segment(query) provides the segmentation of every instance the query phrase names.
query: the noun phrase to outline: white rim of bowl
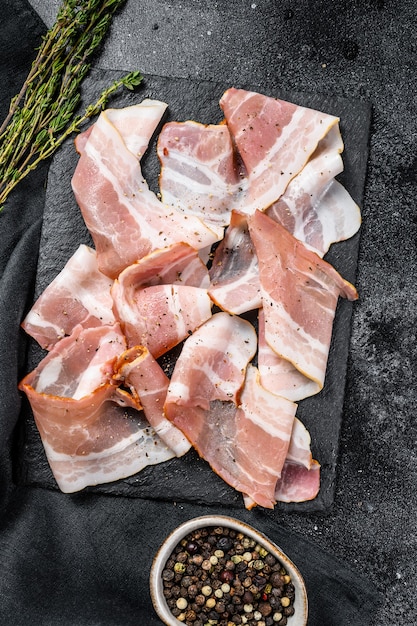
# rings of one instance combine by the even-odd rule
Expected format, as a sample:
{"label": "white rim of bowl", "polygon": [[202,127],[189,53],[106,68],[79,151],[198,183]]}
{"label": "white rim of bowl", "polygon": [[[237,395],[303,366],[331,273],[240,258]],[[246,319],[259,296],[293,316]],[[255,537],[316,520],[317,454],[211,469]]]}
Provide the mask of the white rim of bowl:
{"label": "white rim of bowl", "polygon": [[163,594],[162,571],[174,547],[187,535],[195,529],[216,526],[225,526],[244,533],[251,538],[264,545],[268,550],[276,555],[288,572],[296,589],[294,605],[294,615],[288,618],[288,626],[303,626],[307,625],[308,609],[308,603],[307,594],[303,578],[297,567],[281,549],[265,535],[248,524],[232,517],[220,515],[208,515],[190,519],[179,526],[170,533],[160,547],[153,561],[150,573],[150,592],[155,611],[166,626],[177,626],[184,624],[173,616]]}

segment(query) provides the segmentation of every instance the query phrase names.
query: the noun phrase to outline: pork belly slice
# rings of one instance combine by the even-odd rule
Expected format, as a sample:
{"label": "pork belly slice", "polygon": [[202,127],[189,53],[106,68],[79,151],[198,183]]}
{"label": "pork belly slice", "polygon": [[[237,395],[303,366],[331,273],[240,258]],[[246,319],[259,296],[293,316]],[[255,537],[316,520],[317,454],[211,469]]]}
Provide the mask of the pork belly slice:
{"label": "pork belly slice", "polygon": [[115,316],[120,322],[130,348],[136,345],[146,346],[154,357],[158,358],[177,345],[192,333],[212,315],[211,309],[212,305],[206,289],[185,285],[156,285],[136,289],[133,294],[129,289],[125,292],[122,283],[115,281],[112,291]]}
{"label": "pork belly slice", "polygon": [[165,409],[168,416],[187,436],[200,455],[223,480],[247,498],[251,509],[255,504],[268,508],[273,508],[276,501],[275,488],[284,463],[291,435],[292,424],[296,409],[296,405],[267,391],[259,384],[257,371],[254,366],[248,364],[246,380],[239,404],[229,401],[211,400],[209,408],[204,409],[196,404],[185,406],[168,402]]}
{"label": "pork belly slice", "polygon": [[170,284],[185,285],[202,288],[208,288],[210,281],[208,269],[199,256],[198,251],[184,243],[176,243],[161,249],[156,250],[126,268],[121,272],[116,281],[123,289],[126,298],[133,299],[137,289],[152,286],[164,284]]}
{"label": "pork belly slice", "polygon": [[161,164],[160,187],[163,201],[175,207],[186,214],[197,215],[222,237],[223,228],[229,224],[231,210],[242,193],[245,182],[237,157],[228,128],[225,124],[213,125],[206,125],[192,121],[171,122],[164,125],[159,136],[157,150]]}
{"label": "pork belly slice", "polygon": [[276,353],[273,349],[267,342],[265,336],[265,313],[262,307],[258,314],[258,365],[261,384],[267,389],[276,394],[296,402],[315,394],[320,391],[320,386],[318,382],[310,378],[296,368],[292,362]]}
{"label": "pork belly slice", "polygon": [[97,253],[98,264],[101,271],[112,279],[116,278],[121,271],[139,259],[153,251],[178,242],[184,242],[199,250],[205,249],[218,240],[218,236],[204,224],[198,217],[190,215],[185,216],[177,210],[159,201],[155,194],[151,191],[143,177],[139,161],[126,146],[121,135],[110,121],[106,111],[103,111],[93,126],[81,154],[72,179],[72,187],[87,227],[93,239]]}
{"label": "pork belly slice", "polygon": [[290,181],[283,195],[266,210],[267,214],[280,223],[299,240],[322,257],[328,250],[331,244],[352,237],[359,229],[361,222],[360,209],[347,191],[335,178],[344,169],[341,155],[343,144],[338,124],[331,128],[327,135],[320,141],[317,148],[302,170]]}
{"label": "pork belly slice", "polygon": [[302,465],[287,461],[284,464],[280,478],[277,483],[275,490],[275,497],[277,501],[289,503],[309,501],[317,497],[320,489],[320,466],[317,461],[313,461],[309,470]]}
{"label": "pork belly slice", "polygon": [[49,350],[63,337],[70,334],[78,324],[85,328],[111,324],[116,321],[112,310],[113,301],[109,292],[113,282],[98,269],[95,251],[82,243],[53,281],[46,288],[36,301],[22,323],[22,328],[38,342],[42,348]]}
{"label": "pork belly slice", "polygon": [[117,372],[115,379],[132,388],[139,398],[147,420],[157,434],[169,448],[173,450],[177,457],[184,455],[192,445],[179,429],[175,427],[173,423],[166,418],[164,411],[164,405],[169,384],[169,379],[151,353],[144,346],[137,346],[124,352],[119,358],[115,367]]}
{"label": "pork belly slice", "polygon": [[[167,104],[157,100],[145,99],[140,103],[119,109],[107,108],[106,113],[107,117],[111,123],[120,134],[128,150],[140,160],[147,149],[150,141],[156,130],[167,108]],[[77,151],[81,154],[83,151],[92,129],[92,124],[87,130],[77,136],[75,142]]]}
{"label": "pork belly slice", "polygon": [[316,382],[318,390],[323,387],[331,338],[333,323],[338,297],[344,297],[354,301],[358,296],[355,287],[345,280],[340,275],[331,265],[309,250],[283,227],[258,210],[254,215],[249,217],[249,230],[256,249],[260,271],[261,291],[265,321],[265,339],[268,344],[277,354],[290,362],[298,370],[308,378]]}
{"label": "pork belly slice", "polygon": [[[317,496],[320,488],[320,465],[317,461],[313,459],[311,451],[311,438],[309,432],[301,421],[296,417],[294,417],[289,445],[284,463],[280,474],[277,478],[274,495],[276,501],[285,502],[300,502],[313,499]],[[257,504],[245,493],[244,498],[245,507],[249,509],[253,508]]]}
{"label": "pork belly slice", "polygon": [[168,390],[165,411],[168,418],[186,435],[200,455],[222,479],[237,490],[249,496],[254,503],[269,508],[273,508],[275,486],[285,460],[290,440],[296,405],[267,391],[260,385],[257,369],[249,363],[256,350],[256,332],[248,322],[236,316],[222,312],[216,314],[185,342],[183,350],[174,369]]}
{"label": "pork belly slice", "polygon": [[67,493],[78,491],[87,486],[111,482],[134,474],[146,466],[167,460],[175,456],[174,451],[166,446],[154,432],[144,417],[138,396],[122,388],[120,380],[115,379],[114,363],[127,346],[118,324],[90,329],[75,328],[72,336],[63,338],[47,355],[32,372],[21,381],[19,387],[28,397],[51,469],[60,489]]}
{"label": "pork belly slice", "polygon": [[167,394],[167,405],[174,404],[181,406],[198,406],[208,410],[211,400],[229,401],[238,402],[240,391],[243,386],[247,365],[256,353],[257,339],[255,330],[250,323],[236,316],[232,316],[224,312],[220,312],[215,314],[190,336],[184,343],[181,353],[176,361]]}
{"label": "pork belly slice", "polygon": [[209,273],[211,281],[209,294],[214,303],[225,311],[235,314],[239,314],[259,308],[262,304],[261,300],[258,261],[248,228],[246,215],[233,210],[231,214],[231,219],[224,238],[216,248]]}
{"label": "pork belly slice", "polygon": [[337,117],[258,93],[230,87],[223,95],[220,102],[228,126],[246,169],[248,182],[248,189],[242,204],[237,208],[252,215],[256,209],[264,210],[281,197],[290,182],[303,168],[316,149],[319,142],[339,120]]}

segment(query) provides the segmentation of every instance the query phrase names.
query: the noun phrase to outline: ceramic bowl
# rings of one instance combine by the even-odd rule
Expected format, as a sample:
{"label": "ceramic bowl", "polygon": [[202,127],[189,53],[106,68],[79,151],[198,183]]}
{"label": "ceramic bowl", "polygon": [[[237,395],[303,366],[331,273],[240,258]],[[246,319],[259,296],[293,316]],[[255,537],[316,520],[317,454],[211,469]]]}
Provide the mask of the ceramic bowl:
{"label": "ceramic bowl", "polygon": [[155,610],[159,617],[166,626],[179,626],[183,623],[173,616],[167,604],[163,594],[162,571],[173,549],[189,533],[200,528],[221,526],[230,528],[243,533],[263,546],[267,550],[279,559],[291,577],[295,590],[294,615],[288,618],[288,626],[303,626],[307,625],[308,603],[306,589],[303,579],[298,569],[282,550],[263,534],[252,527],[241,521],[228,516],[214,515],[198,517],[191,519],[176,528],[165,540],[158,551],[153,561],[150,574],[150,593]]}

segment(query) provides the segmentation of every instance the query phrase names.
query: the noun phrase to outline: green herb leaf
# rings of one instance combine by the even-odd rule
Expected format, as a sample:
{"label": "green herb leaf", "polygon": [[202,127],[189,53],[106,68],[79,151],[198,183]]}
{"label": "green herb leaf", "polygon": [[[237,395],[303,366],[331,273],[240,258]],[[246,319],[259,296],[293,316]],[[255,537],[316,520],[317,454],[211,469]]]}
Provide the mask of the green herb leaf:
{"label": "green herb leaf", "polygon": [[83,114],[77,114],[81,93],[81,84],[90,69],[91,63],[110,27],[113,16],[124,5],[126,0],[64,0],[57,14],[56,22],[43,38],[32,67],[20,92],[11,101],[8,115],[0,127],[0,212],[9,195],[16,185],[43,160],[51,156],[71,134],[80,131],[84,123],[103,109],[111,95],[121,88],[134,89],[141,84],[142,76],[139,71],[132,72],[116,81],[101,93],[96,102],[87,106]]}

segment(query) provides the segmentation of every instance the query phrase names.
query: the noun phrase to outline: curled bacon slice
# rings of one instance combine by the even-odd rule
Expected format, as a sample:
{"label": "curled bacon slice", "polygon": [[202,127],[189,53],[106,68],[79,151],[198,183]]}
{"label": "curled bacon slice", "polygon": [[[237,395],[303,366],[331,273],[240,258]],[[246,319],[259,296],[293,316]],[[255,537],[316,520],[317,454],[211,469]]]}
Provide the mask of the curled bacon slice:
{"label": "curled bacon slice", "polygon": [[127,392],[114,378],[114,362],[127,346],[119,327],[115,325],[89,329],[76,328],[71,336],[63,339],[52,349],[36,368],[21,381],[19,387],[28,397],[52,472],[61,490],[66,493],[78,491],[89,485],[111,482],[136,473],[148,465],[158,463],[173,457],[175,453],[163,443],[155,434],[139,410],[141,405],[138,397]]}
{"label": "curled bacon slice", "polygon": [[142,175],[139,161],[126,146],[121,135],[113,125],[104,110],[95,123],[84,146],[72,179],[72,187],[87,227],[94,241],[100,270],[111,278],[115,278],[126,267],[152,251],[177,242],[185,242],[197,249],[202,249],[212,245],[219,237],[198,218],[190,215],[185,220],[182,213],[158,200],[156,196],[149,188]]}
{"label": "curled bacon slice", "polygon": [[129,347],[140,345],[146,346],[154,357],[158,358],[177,345],[192,333],[212,315],[211,308],[212,304],[206,289],[185,285],[154,285],[135,290],[133,297],[128,293],[124,294],[122,284],[116,281],[112,290],[115,314],[121,324],[127,339]]}
{"label": "curled bacon slice", "polygon": [[210,271],[211,284],[209,290],[209,294],[213,301],[223,310],[235,314],[240,314],[260,307],[261,303],[259,273],[258,262],[254,247],[249,234],[246,215],[232,210],[230,224],[226,231],[225,236],[216,249]]}
{"label": "curled bacon slice", "polygon": [[42,348],[49,350],[63,337],[71,334],[74,328],[80,324],[85,328],[114,323],[115,319],[112,309],[113,303],[110,293],[112,281],[98,270],[95,251],[82,243],[56,277],[46,288],[36,301],[22,323],[22,328],[38,342]]}
{"label": "curled bacon slice", "polygon": [[225,124],[213,125],[206,125],[191,121],[184,122],[171,122],[164,125],[158,139],[158,153],[161,163],[160,188],[163,201],[174,206],[185,213],[197,215],[222,237],[223,227],[229,224],[231,211],[241,193],[245,183],[229,131]]}
{"label": "curled bacon slice", "polygon": [[272,509],[275,502],[275,486],[285,460],[290,441],[296,405],[267,391],[259,383],[259,376],[256,368],[248,364],[256,348],[256,335],[252,326],[240,318],[223,313],[218,313],[185,342],[184,350],[177,361],[168,390],[165,411],[168,418],[181,429],[199,453],[227,483],[250,498],[255,503]]}
{"label": "curled bacon slice", "polygon": [[283,227],[258,210],[249,220],[249,230],[256,249],[260,270],[261,290],[265,320],[265,340],[276,353],[293,364],[295,368],[307,377],[317,383],[317,391],[323,387],[331,338],[333,321],[339,296],[353,300],[358,297],[356,289],[337,272],[331,265],[309,250]]}
{"label": "curled bacon slice", "polygon": [[169,379],[148,350],[142,346],[138,346],[125,351],[119,358],[115,367],[117,372],[116,379],[133,388],[135,393],[140,399],[146,418],[156,433],[177,456],[181,456],[189,450],[191,445],[182,432],[167,419],[164,412],[164,405],[169,384]]}
{"label": "curled bacon slice", "polygon": [[340,119],[333,116],[291,103],[242,89],[230,88],[223,95],[220,101],[220,106],[224,112],[226,121],[246,169],[248,184],[247,191],[239,209],[251,215],[256,209],[265,210],[283,194],[289,183],[303,168],[316,149],[319,142]]}

